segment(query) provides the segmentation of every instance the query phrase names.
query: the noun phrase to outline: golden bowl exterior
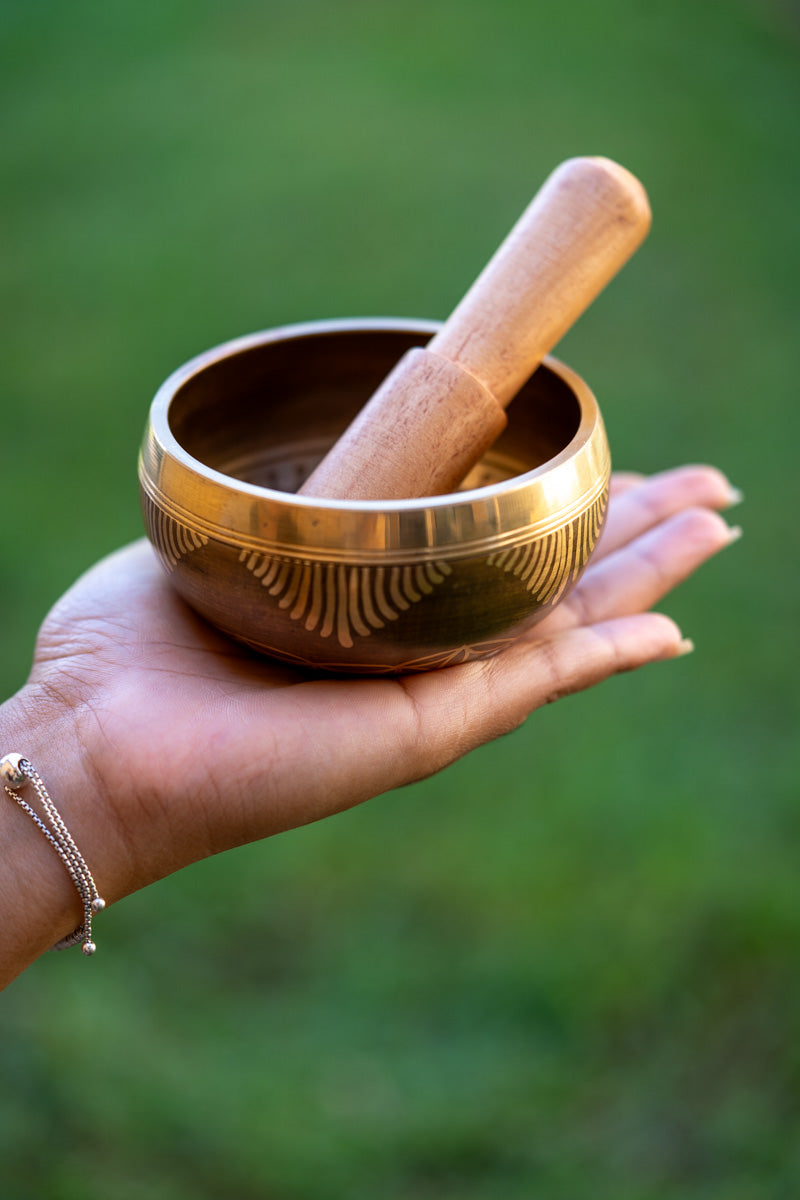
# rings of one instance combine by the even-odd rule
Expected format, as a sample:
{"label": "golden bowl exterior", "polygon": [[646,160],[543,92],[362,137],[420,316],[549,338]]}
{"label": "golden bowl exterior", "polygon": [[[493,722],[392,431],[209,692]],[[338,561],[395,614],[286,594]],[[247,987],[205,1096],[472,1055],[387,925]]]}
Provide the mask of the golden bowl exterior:
{"label": "golden bowl exterior", "polygon": [[383,502],[319,500],[293,494],[398,359],[411,346],[425,344],[437,327],[433,322],[385,320],[319,321],[255,334],[210,350],[179,369],[164,383],[154,399],[138,466],[146,531],[174,585],[193,608],[221,630],[258,651],[302,667],[363,674],[423,670],[495,654],[553,608],[579,578],[600,535],[607,504],[610,458],[600,411],[587,385],[567,367],[549,357],[513,402],[506,431],[457,493],[415,500]]}

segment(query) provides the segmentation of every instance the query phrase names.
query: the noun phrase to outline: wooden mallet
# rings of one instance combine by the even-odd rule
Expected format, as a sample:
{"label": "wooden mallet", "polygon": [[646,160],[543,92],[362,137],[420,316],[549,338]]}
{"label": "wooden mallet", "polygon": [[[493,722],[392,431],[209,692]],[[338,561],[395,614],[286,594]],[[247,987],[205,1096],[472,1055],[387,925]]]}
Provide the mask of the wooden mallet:
{"label": "wooden mallet", "polygon": [[386,500],[434,495],[454,490],[506,425],[505,408],[543,359],[642,242],[650,227],[650,210],[644,187],[625,169],[604,157],[585,157],[566,160],[550,176],[463,299],[426,347],[408,351],[300,489],[300,495],[337,499]]}

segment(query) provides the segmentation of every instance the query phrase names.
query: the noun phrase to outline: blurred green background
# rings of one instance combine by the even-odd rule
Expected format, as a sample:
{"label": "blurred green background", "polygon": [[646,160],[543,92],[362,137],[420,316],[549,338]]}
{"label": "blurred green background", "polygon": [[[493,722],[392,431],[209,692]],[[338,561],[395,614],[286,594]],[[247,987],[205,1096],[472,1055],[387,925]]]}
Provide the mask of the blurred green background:
{"label": "blurred green background", "polygon": [[51,602],[94,559],[140,533],[134,457],[156,385],[184,359],[231,336],[297,320],[344,315],[444,316],[551,168],[573,153],[608,154],[644,180],[655,212],[650,241],[558,350],[592,384],[604,409],[617,466],[651,471],[686,460],[713,460],[745,491],[744,540],[684,586],[665,606],[698,645],[695,656],[619,679],[534,715],[522,730],[432,779],[333,820],[192,868],[105,914],[99,957],[47,956],[0,997],[0,1193],[14,1200],[229,1200],[517,1200],[759,1200],[800,1195],[800,820],[797,740],[797,228],[800,15],[791,0],[567,0],[559,5],[511,0],[340,0],[77,2],[0,0],[3,483],[2,682],[7,695],[25,680],[35,629]]}

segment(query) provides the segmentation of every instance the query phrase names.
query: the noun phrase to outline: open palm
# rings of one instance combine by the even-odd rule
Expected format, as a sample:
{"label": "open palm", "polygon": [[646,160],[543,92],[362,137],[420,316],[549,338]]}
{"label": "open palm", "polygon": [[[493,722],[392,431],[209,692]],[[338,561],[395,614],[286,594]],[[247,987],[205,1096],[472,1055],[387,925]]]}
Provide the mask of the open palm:
{"label": "open palm", "polygon": [[217,633],[183,604],[165,579],[150,547],[142,541],[118,552],[85,575],[56,606],[41,629],[31,686],[69,706],[86,762],[85,772],[100,800],[89,833],[109,900],[204,856],[318,818],[438,770],[476,746],[518,726],[534,708],[622,671],[681,653],[687,646],[671,620],[648,610],[731,538],[731,531],[715,511],[732,503],[732,491],[722,475],[708,467],[686,467],[647,479],[630,474],[615,477],[607,525],[596,554],[578,585],[554,612],[496,658],[395,678],[341,678],[300,671],[257,657]]}

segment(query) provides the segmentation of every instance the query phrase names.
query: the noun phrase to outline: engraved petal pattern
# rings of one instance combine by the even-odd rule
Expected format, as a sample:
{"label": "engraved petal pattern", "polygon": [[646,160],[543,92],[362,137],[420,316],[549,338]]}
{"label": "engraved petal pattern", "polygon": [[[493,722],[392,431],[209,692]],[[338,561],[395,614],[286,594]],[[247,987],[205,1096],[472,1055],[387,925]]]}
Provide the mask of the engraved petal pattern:
{"label": "engraved petal pattern", "polygon": [[183,525],[170,516],[144,492],[142,498],[143,514],[148,534],[166,570],[171,573],[184,556],[207,545],[209,540],[207,536]]}
{"label": "engraved petal pattern", "polygon": [[290,609],[290,619],[303,622],[306,630],[325,638],[334,636],[342,648],[352,648],[355,638],[369,636],[431,593],[453,570],[448,563],[439,560],[413,566],[371,566],[316,562],[273,555],[266,555],[245,549],[240,552],[239,561],[277,601],[280,609]]}
{"label": "engraved petal pattern", "polygon": [[533,596],[539,605],[553,605],[558,601],[566,589],[578,576],[585,566],[600,534],[608,502],[608,493],[605,489],[596,503],[573,521],[532,542],[490,555],[487,560],[488,564],[515,576]]}

